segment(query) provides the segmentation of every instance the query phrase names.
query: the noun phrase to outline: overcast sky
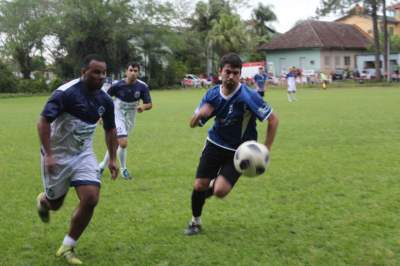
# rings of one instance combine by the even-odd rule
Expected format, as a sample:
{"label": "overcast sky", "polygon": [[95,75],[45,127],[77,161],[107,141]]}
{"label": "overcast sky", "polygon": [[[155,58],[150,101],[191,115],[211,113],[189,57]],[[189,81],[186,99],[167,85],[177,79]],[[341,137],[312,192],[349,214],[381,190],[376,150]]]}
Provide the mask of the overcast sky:
{"label": "overcast sky", "polygon": [[[259,2],[263,3],[265,5],[271,5],[274,12],[278,18],[278,22],[271,24],[278,32],[283,33],[287,31],[293,27],[297,21],[309,18],[315,15],[315,11],[317,7],[319,7],[321,0],[266,0],[262,1],[258,0],[249,0],[248,2],[251,7],[245,9],[241,9],[240,12],[241,14],[243,10],[244,18],[250,18],[250,15],[253,8],[257,6]],[[330,21],[339,16],[331,16],[329,17],[322,18],[319,20]]]}

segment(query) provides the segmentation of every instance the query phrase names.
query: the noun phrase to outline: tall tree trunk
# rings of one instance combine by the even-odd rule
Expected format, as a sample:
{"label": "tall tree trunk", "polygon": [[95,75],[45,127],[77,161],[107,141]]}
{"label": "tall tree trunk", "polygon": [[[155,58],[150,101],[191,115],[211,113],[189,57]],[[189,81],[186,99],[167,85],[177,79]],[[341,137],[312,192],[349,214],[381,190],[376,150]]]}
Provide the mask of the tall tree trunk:
{"label": "tall tree trunk", "polygon": [[19,66],[20,71],[23,77],[23,79],[30,79],[30,77],[32,70],[32,60],[30,56],[29,55],[29,51],[24,49],[20,47],[16,47],[13,53],[15,55],[13,56],[17,62]]}
{"label": "tall tree trunk", "polygon": [[390,81],[390,75],[389,71],[390,71],[389,67],[390,61],[390,56],[388,53],[388,43],[389,39],[388,34],[387,24],[386,5],[386,0],[382,0],[382,5],[383,19],[383,23],[384,41],[384,73],[386,73],[388,81],[389,79]]}
{"label": "tall tree trunk", "polygon": [[376,0],[375,0],[370,1],[370,2],[372,10],[371,14],[373,22],[373,32],[375,51],[375,76],[377,80],[381,80],[380,51],[379,31],[378,26],[378,17],[377,13],[378,5]]}
{"label": "tall tree trunk", "polygon": [[207,47],[207,76],[213,73],[213,52],[212,41],[208,40]]}

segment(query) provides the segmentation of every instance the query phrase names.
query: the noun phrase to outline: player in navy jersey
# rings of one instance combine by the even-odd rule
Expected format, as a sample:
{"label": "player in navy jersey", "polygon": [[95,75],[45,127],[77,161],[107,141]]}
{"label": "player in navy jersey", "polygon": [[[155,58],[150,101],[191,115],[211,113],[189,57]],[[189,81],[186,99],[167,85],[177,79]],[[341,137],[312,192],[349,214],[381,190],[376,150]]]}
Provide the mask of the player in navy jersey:
{"label": "player in navy jersey", "polygon": [[69,230],[56,254],[58,256],[62,256],[71,264],[81,264],[75,253],[76,243],[90,221],[99,198],[100,182],[100,174],[95,155],[92,149],[92,141],[97,122],[102,117],[106,138],[106,142],[110,155],[109,168],[113,179],[117,178],[118,172],[116,164],[116,154],[117,142],[114,115],[114,108],[112,100],[101,88],[106,74],[106,64],[102,58],[96,55],[90,55],[85,58],[81,78],[73,80],[56,89],[44,107],[37,126],[41,144],[42,176],[45,192],[40,193],[37,198],[38,214],[43,222],[49,222],[49,212],[58,210],[62,205],[70,186],[74,186],[80,202],[72,217]]}
{"label": "player in navy jersey", "polygon": [[266,88],[266,83],[268,79],[268,75],[265,72],[263,67],[259,67],[259,73],[258,73],[254,76],[254,80],[256,85],[256,91],[261,95],[259,96],[264,97],[264,95]]}
{"label": "player in navy jersey", "polygon": [[242,63],[240,57],[236,54],[231,53],[221,57],[220,68],[220,74],[222,78],[222,84],[209,89],[201,101],[190,122],[190,127],[203,126],[210,118],[215,117],[213,126],[209,131],[205,146],[202,152],[197,170],[191,199],[192,205],[192,219],[184,233],[188,235],[193,235],[201,232],[201,220],[200,218],[206,198],[214,195],[219,198],[223,198],[230,192],[241,175],[234,167],[233,158],[235,151],[241,143],[250,140],[257,140],[256,119],[263,121],[268,121],[268,128],[266,133],[265,144],[270,151],[271,149],[278,125],[278,119],[273,112],[271,107],[263,100],[257,92],[240,83]]}
{"label": "player in navy jersey", "polygon": [[[126,163],[128,140],[128,135],[133,129],[135,124],[136,112],[141,113],[152,108],[152,102],[147,84],[138,79],[140,68],[139,64],[135,63],[129,63],[126,72],[126,78],[113,84],[108,91],[108,94],[114,98],[115,112],[115,118],[117,130],[118,143],[119,145],[117,152],[121,166],[121,176],[126,179],[131,179],[132,176],[127,169]],[[101,173],[106,166],[109,159],[108,151],[102,161],[99,165]],[[142,100],[142,104],[140,104],[140,100]]]}

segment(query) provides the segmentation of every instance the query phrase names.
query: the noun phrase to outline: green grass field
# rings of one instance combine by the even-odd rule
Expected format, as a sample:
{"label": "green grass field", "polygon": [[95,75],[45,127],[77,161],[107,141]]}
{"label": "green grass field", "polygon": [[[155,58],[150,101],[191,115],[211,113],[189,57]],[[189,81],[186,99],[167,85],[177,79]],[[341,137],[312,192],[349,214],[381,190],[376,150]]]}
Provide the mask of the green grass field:
{"label": "green grass field", "polygon": [[[280,118],[280,125],[273,149],[268,173],[258,178],[241,178],[230,195],[224,200],[212,199],[207,202],[203,215],[204,234],[193,237],[183,236],[183,230],[191,216],[190,205],[191,188],[198,159],[207,132],[206,128],[189,129],[188,120],[205,90],[152,91],[154,109],[138,116],[136,129],[130,139],[128,165],[137,178],[133,181],[117,180],[111,182],[109,172],[104,176],[100,202],[90,225],[79,241],[78,254],[86,265],[400,265],[400,87],[375,88],[340,88],[323,91],[315,89],[299,89],[298,102],[288,104],[284,90],[274,89],[265,96]],[[35,205],[35,197],[42,189],[39,166],[39,145],[36,129],[36,122],[47,97],[0,98],[0,265],[65,265],[64,261],[54,256],[67,230],[71,213],[78,202],[74,190],[70,190],[62,209],[52,215],[50,224],[42,224],[37,216]],[[104,135],[99,126],[96,134],[95,150],[100,160],[105,152]],[[261,140],[265,135],[265,125],[261,125],[259,129]]]}

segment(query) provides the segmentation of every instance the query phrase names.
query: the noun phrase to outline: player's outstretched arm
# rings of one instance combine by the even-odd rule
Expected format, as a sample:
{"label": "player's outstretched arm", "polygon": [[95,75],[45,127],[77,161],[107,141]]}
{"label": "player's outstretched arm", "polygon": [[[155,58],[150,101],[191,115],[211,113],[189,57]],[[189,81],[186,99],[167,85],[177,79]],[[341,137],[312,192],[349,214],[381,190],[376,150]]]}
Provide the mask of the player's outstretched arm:
{"label": "player's outstretched arm", "polygon": [[271,150],[275,137],[277,130],[279,122],[279,120],[277,116],[273,113],[271,113],[268,119],[268,125],[266,133],[265,145],[267,146],[268,150]]}
{"label": "player's outstretched arm", "polygon": [[118,174],[118,169],[116,161],[116,152],[118,145],[116,133],[116,128],[111,128],[113,129],[106,130],[105,133],[105,139],[110,157],[109,163],[108,166],[109,167],[112,179],[114,180],[117,178]]}
{"label": "player's outstretched arm", "polygon": [[46,169],[50,174],[53,172],[55,165],[55,161],[52,155],[52,153],[50,143],[50,138],[51,130],[50,123],[45,117],[41,116],[37,124],[37,127],[40,140],[41,143],[45,153],[44,158],[44,162]]}
{"label": "player's outstretched arm", "polygon": [[146,104],[142,104],[137,107],[137,111],[138,113],[142,113],[144,111],[152,109],[152,103],[148,103]]}
{"label": "player's outstretched arm", "polygon": [[197,126],[199,126],[199,121],[203,118],[207,118],[211,116],[214,110],[214,109],[210,104],[206,103],[205,103],[197,110],[193,116],[190,121],[190,127],[193,128]]}

